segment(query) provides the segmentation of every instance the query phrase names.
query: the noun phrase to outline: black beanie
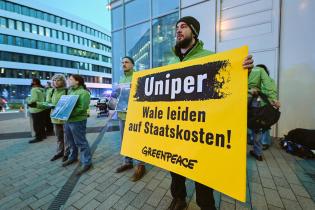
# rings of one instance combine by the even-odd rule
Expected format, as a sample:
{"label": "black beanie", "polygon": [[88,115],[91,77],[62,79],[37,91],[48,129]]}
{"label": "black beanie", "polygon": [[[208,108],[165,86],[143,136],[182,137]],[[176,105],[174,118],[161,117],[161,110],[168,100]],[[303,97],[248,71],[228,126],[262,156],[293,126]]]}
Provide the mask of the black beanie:
{"label": "black beanie", "polygon": [[193,33],[196,37],[197,38],[198,38],[200,30],[200,24],[198,20],[191,16],[186,16],[184,17],[183,17],[177,21],[176,25],[180,22],[185,22],[191,29]]}
{"label": "black beanie", "polygon": [[124,56],[122,59],[126,58],[127,59],[134,65],[134,61],[131,57],[127,56]]}

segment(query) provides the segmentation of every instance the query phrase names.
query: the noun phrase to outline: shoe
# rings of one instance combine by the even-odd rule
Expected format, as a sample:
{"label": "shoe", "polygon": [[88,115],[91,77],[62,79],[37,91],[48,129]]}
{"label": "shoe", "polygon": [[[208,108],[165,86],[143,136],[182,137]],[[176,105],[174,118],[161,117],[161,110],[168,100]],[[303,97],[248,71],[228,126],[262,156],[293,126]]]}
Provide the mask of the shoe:
{"label": "shoe", "polygon": [[29,143],[35,143],[43,141],[43,139],[35,139],[37,138],[34,139],[29,141]]}
{"label": "shoe", "polygon": [[173,198],[173,199],[169,207],[168,206],[168,210],[183,210],[187,207],[187,203],[186,203],[185,199]]}
{"label": "shoe", "polygon": [[267,150],[269,147],[269,145],[267,144],[263,144],[263,150]]}
{"label": "shoe", "polygon": [[72,164],[77,162],[79,160],[76,159],[74,160],[69,160],[65,161],[62,165],[62,167],[65,167]]}
{"label": "shoe", "polygon": [[50,161],[54,161],[64,156],[62,155],[64,154],[60,153],[55,155],[50,159]]}
{"label": "shoe", "polygon": [[125,164],[116,169],[116,173],[121,173],[122,172],[133,168],[133,165],[131,164]]}
{"label": "shoe", "polygon": [[263,161],[263,160],[262,156],[256,155],[254,151],[251,150],[250,153],[251,156],[255,157],[255,159],[259,161]]}
{"label": "shoe", "polygon": [[63,156],[62,161],[63,162],[67,161],[68,160],[68,156]]}
{"label": "shoe", "polygon": [[79,176],[86,172],[92,168],[92,164],[88,165],[86,165],[81,168],[76,174],[78,176]]}
{"label": "shoe", "polygon": [[137,165],[135,172],[132,177],[132,181],[135,182],[141,179],[144,175],[146,170],[145,171],[145,166],[143,165]]}

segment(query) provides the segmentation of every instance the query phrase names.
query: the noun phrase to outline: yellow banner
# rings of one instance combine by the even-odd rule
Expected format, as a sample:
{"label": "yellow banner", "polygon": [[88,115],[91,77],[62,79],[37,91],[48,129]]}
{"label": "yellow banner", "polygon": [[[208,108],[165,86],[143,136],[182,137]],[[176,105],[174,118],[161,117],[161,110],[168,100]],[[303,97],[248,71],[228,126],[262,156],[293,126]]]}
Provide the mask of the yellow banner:
{"label": "yellow banner", "polygon": [[143,161],[179,174],[201,183],[241,201],[245,202],[246,196],[246,164],[247,96],[247,71],[243,69],[242,64],[248,53],[247,46],[189,61],[134,73],[132,81],[121,154]]}

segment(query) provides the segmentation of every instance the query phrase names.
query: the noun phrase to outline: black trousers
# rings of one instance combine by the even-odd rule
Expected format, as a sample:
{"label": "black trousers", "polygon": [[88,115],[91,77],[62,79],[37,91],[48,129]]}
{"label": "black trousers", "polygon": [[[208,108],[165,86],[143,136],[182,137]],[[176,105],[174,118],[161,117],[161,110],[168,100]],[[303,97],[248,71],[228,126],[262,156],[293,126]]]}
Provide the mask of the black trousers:
{"label": "black trousers", "polygon": [[44,111],[37,113],[33,113],[31,114],[33,122],[33,126],[35,133],[35,135],[36,139],[40,139],[41,140],[45,138],[46,138],[45,125],[45,115]]}
{"label": "black trousers", "polygon": [[50,115],[51,111],[51,109],[46,109],[42,112],[44,112],[45,128],[47,136],[48,135],[52,135],[54,133],[54,129],[53,125],[51,121]]}
{"label": "black trousers", "polygon": [[[215,210],[215,203],[213,193],[213,189],[206,186],[197,182],[195,182],[196,196],[196,200],[197,204],[201,209],[202,210]],[[170,172],[171,174],[172,179],[171,186],[171,193],[173,198],[185,199],[187,195],[186,191],[185,180],[186,182],[186,177],[180,175],[172,172]]]}

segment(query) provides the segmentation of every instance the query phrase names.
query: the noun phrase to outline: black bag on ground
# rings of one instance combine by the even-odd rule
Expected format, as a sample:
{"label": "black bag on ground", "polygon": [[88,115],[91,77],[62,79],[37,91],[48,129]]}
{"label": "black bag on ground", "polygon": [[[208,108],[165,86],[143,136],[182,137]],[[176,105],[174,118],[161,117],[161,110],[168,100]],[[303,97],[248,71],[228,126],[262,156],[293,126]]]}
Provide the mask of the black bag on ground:
{"label": "black bag on ground", "polygon": [[273,106],[272,105],[269,101],[266,95],[260,92],[259,93],[260,98],[267,103],[266,104],[265,106],[257,107],[252,107],[253,97],[251,100],[248,105],[248,112],[247,127],[251,129],[260,129],[267,130],[271,128],[271,126],[278,122],[279,119],[281,114],[279,110]]}
{"label": "black bag on ground", "polygon": [[315,150],[315,130],[304,129],[300,128],[296,128],[288,132],[288,133],[285,137],[285,139],[291,141],[295,143],[300,144],[312,150]]}

